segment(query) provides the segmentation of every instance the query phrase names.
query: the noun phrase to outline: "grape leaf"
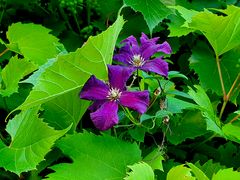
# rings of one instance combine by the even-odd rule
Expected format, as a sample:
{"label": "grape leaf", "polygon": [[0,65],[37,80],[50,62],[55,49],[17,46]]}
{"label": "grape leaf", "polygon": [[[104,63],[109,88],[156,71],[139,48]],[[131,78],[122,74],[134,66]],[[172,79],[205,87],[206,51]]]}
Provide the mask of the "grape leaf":
{"label": "grape leaf", "polygon": [[64,154],[70,157],[73,161],[73,163],[68,163],[58,164],[51,167],[55,172],[48,175],[49,180],[54,179],[76,179],[76,177],[79,179],[124,179],[127,166],[135,163],[141,160],[141,154],[140,150],[136,144],[131,144],[105,134],[102,136],[97,136],[88,132],[84,132],[79,134],[69,135],[57,142],[57,146],[62,150]]}
{"label": "grape leaf", "polygon": [[34,62],[35,64],[40,65],[44,64],[49,58],[54,58],[59,52],[57,48],[60,44],[57,38],[50,34],[49,33],[51,30],[44,27],[43,26],[31,23],[25,24],[19,23],[15,23],[8,27],[7,37],[10,43],[6,45],[9,49],[20,54],[21,54],[27,59]]}
{"label": "grape leaf", "polygon": [[[189,57],[190,64],[190,68],[192,69],[198,74],[201,86],[206,90],[206,91],[210,89],[217,94],[222,96],[222,90],[216,61],[213,53],[206,44],[200,41],[192,50],[192,54],[190,58]],[[230,89],[235,79],[240,71],[240,48],[236,48],[228,52],[223,55],[220,61],[220,63],[225,90],[228,92]],[[237,93],[236,95],[231,97],[231,101],[236,103],[236,101]]]}
{"label": "grape leaf", "polygon": [[65,129],[57,131],[50,127],[40,119],[38,118],[38,114],[39,107],[35,107],[24,111],[17,115],[11,120],[8,122],[6,130],[11,136],[12,140],[10,145],[0,148],[0,166],[6,169],[19,175],[22,171],[23,172],[35,169],[40,162],[44,160],[44,156],[49,152],[55,141],[66,133],[71,127],[71,126]]}
{"label": "grape leaf", "polygon": [[152,167],[153,170],[157,169],[163,171],[163,167],[162,162],[164,160],[164,156],[163,158],[162,153],[159,148],[157,148],[155,149],[147,155],[144,157],[143,161],[147,163],[148,165]]}
{"label": "grape leaf", "polygon": [[40,104],[44,103],[59,96],[73,91],[82,87],[91,74],[93,74],[101,79],[106,79],[107,75],[107,69],[106,65],[111,63],[114,48],[117,37],[124,23],[124,19],[120,16],[112,26],[102,33],[94,37],[90,37],[86,43],[79,49],[75,52],[64,55],[58,56],[57,61],[51,66],[46,69],[44,73],[42,73],[38,79],[38,83],[36,84],[24,103],[17,108],[22,110]]}
{"label": "grape leaf", "polygon": [[203,88],[201,86],[195,85],[196,90],[197,89],[196,93],[191,87],[188,93],[197,104],[198,104],[202,111],[202,114],[205,118],[207,125],[207,130],[210,130],[215,132],[224,137],[225,137],[223,132],[222,131],[220,127],[220,121],[217,117],[214,111],[210,100]]}
{"label": "grape leaf", "polygon": [[167,174],[167,180],[183,180],[181,179],[190,180],[194,180],[196,179],[192,176],[191,171],[191,169],[186,167],[183,166],[185,165],[178,165],[178,166],[171,168],[169,172]]}
{"label": "grape leaf", "polygon": [[236,180],[240,179],[240,172],[236,171],[232,171],[234,170],[231,168],[227,168],[229,169],[224,169],[220,170],[215,174],[213,176],[212,180],[220,180],[229,179]]}
{"label": "grape leaf", "polygon": [[73,124],[71,130],[68,132],[72,132],[75,130],[78,123],[81,119],[81,118],[87,109],[90,103],[90,101],[82,100],[79,98],[79,94],[80,90],[76,88],[76,90],[70,92],[62,95],[47,102],[42,105],[45,110],[43,114],[43,116],[45,120],[48,124],[56,129],[63,129],[67,127],[72,124]]}
{"label": "grape leaf", "polygon": [[215,52],[215,54],[219,56],[232,49],[240,45],[240,40],[239,42],[240,36],[240,8],[239,8],[232,13],[226,16],[222,16],[214,14],[208,11],[198,13],[198,14],[192,17],[192,20],[190,24],[189,22],[189,27],[194,29],[196,30],[200,30],[206,37],[213,48]]}
{"label": "grape leaf", "polygon": [[150,31],[150,34],[152,34],[153,29],[165,18],[173,12],[168,8],[166,7],[164,3],[158,0],[140,0],[142,1],[136,0],[124,0],[125,5],[130,6],[134,11],[138,11],[142,13],[146,21]]}
{"label": "grape leaf", "polygon": [[2,85],[2,89],[0,89],[0,94],[4,96],[9,96],[18,91],[18,84],[21,79],[25,76],[36,70],[37,66],[28,61],[24,59],[18,59],[16,55],[9,60],[9,62],[4,68],[1,72],[2,79],[4,84]]}
{"label": "grape leaf", "polygon": [[133,165],[129,166],[128,167],[133,171],[131,171],[127,173],[127,177],[124,178],[124,180],[142,180],[140,179],[148,180],[152,180],[156,179],[154,177],[154,173],[152,169],[147,163],[143,162],[140,162]]}
{"label": "grape leaf", "polygon": [[206,124],[204,119],[199,111],[189,111],[185,113],[178,116],[175,116],[170,119],[170,124],[169,126],[171,130],[171,132],[166,134],[167,135],[167,139],[173,144],[176,145],[181,143],[188,138],[193,139],[198,136],[202,135],[206,133]]}
{"label": "grape leaf", "polygon": [[45,71],[48,67],[52,66],[55,61],[56,63],[56,58],[51,58],[53,59],[50,59],[45,63],[43,65],[39,66],[38,70],[36,71],[30,76],[26,79],[20,82],[23,83],[29,83],[33,85],[36,85],[39,80],[40,75],[44,72],[45,72]]}

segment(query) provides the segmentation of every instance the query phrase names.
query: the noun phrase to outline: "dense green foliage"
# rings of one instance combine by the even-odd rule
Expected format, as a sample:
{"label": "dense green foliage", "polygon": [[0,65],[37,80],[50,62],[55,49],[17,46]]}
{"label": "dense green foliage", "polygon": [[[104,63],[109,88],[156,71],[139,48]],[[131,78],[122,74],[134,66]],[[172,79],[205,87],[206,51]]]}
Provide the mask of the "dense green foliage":
{"label": "dense green foliage", "polygon": [[[105,179],[147,180],[160,179],[175,180],[179,179],[220,180],[228,179],[235,180],[240,179],[240,111],[239,107],[240,97],[240,2],[236,0],[169,0],[45,0],[0,0],[0,131],[0,179]],[[126,87],[131,90],[148,90],[150,94],[150,105],[145,114],[140,114],[127,108],[118,108],[119,123],[109,130],[101,132],[94,127],[89,116],[90,101],[79,99],[79,93],[91,74],[104,81],[108,79],[107,64],[119,64],[113,60],[113,55],[121,46],[120,41],[131,35],[140,38],[142,31],[150,37],[160,37],[159,43],[166,41],[172,46],[172,53],[167,55],[159,53],[169,64],[169,78],[139,70],[132,76]]]}

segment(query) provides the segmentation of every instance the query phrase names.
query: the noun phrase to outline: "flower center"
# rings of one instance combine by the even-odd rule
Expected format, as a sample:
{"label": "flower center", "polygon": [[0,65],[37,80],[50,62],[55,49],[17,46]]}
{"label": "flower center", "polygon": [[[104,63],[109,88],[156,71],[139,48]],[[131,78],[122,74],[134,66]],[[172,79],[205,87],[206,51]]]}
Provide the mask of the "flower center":
{"label": "flower center", "polygon": [[142,55],[137,54],[139,55],[133,55],[133,57],[130,63],[134,66],[136,67],[140,67],[144,65],[145,62],[143,57],[140,56]]}
{"label": "flower center", "polygon": [[116,88],[110,88],[109,92],[108,93],[107,98],[112,101],[118,100],[120,97],[122,92],[118,89]]}

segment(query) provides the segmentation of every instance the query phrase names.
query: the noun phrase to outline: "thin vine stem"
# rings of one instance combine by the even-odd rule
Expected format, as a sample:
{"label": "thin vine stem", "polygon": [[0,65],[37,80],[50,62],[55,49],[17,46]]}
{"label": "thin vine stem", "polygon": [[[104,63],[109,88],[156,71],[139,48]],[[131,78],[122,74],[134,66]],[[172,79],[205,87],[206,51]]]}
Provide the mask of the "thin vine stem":
{"label": "thin vine stem", "polygon": [[223,94],[223,96],[224,102],[226,99],[226,93],[224,84],[222,74],[220,63],[220,60],[218,55],[216,55],[216,60],[219,76],[221,85]]}
{"label": "thin vine stem", "polygon": [[81,31],[79,23],[77,17],[75,13],[73,13],[73,15],[75,22],[76,23],[79,34],[81,34]]}
{"label": "thin vine stem", "polygon": [[227,95],[227,99],[229,100],[231,96],[236,85],[240,78],[240,73],[239,73],[236,78],[231,87]]}
{"label": "thin vine stem", "polygon": [[[224,100],[220,113],[219,117],[221,120],[224,111],[227,104],[227,103],[231,97],[235,92],[234,90],[233,92],[234,89],[237,84],[238,80],[239,82],[240,77],[240,73],[239,73],[233,83],[229,91],[226,96],[223,100]],[[237,89],[239,86],[236,87]]]}
{"label": "thin vine stem", "polygon": [[0,57],[4,55],[5,53],[9,51],[9,49],[7,48],[2,52],[0,53]]}
{"label": "thin vine stem", "polygon": [[232,123],[237,120],[240,116],[240,114],[237,115],[233,118],[230,120],[229,124]]}

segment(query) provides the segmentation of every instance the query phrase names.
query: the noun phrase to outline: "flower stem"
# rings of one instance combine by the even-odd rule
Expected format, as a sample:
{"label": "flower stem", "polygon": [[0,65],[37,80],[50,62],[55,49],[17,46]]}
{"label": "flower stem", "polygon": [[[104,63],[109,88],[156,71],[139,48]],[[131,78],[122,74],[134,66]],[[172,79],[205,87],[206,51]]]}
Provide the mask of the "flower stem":
{"label": "flower stem", "polygon": [[7,48],[2,52],[0,53],[0,57],[4,55],[9,49]]}

